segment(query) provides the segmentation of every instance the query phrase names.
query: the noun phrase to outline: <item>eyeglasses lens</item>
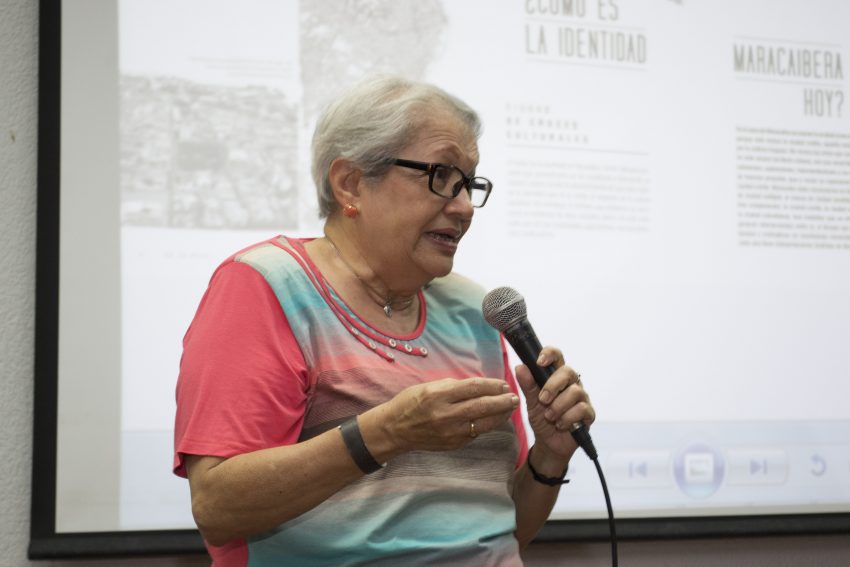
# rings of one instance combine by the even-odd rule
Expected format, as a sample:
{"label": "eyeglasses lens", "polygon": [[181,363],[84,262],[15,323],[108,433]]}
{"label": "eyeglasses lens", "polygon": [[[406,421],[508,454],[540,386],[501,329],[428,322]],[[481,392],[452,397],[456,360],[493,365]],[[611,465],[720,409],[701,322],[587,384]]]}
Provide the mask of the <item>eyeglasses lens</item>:
{"label": "eyeglasses lens", "polygon": [[[458,168],[444,165],[436,165],[433,171],[431,182],[431,190],[447,198],[452,198],[459,194],[461,188],[464,184],[465,178],[461,171]],[[478,207],[482,206],[486,201],[489,191],[489,182],[483,178],[471,178],[466,188],[473,206]]]}
{"label": "eyeglasses lens", "polygon": [[432,190],[441,195],[447,197],[453,197],[455,187],[463,183],[463,177],[459,171],[452,167],[437,165],[434,169],[432,180]]}

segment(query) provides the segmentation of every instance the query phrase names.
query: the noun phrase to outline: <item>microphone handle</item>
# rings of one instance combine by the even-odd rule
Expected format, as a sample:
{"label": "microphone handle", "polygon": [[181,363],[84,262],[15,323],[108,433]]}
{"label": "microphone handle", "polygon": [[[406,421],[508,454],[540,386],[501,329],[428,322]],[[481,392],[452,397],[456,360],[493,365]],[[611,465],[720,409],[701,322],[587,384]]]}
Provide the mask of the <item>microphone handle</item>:
{"label": "microphone handle", "polygon": [[[557,368],[553,365],[542,367],[537,364],[537,360],[542,349],[542,345],[528,320],[523,319],[503,332],[505,337],[524,365],[528,367],[537,385],[542,388]],[[585,452],[591,460],[596,460],[598,455],[589,433],[583,423],[577,422],[570,427],[570,432],[575,441]]]}
{"label": "microphone handle", "polygon": [[542,349],[542,346],[533,329],[527,319],[523,319],[505,331],[505,337],[524,365],[528,367],[537,385],[542,388],[557,368],[552,365],[542,367],[537,364],[537,360]]}

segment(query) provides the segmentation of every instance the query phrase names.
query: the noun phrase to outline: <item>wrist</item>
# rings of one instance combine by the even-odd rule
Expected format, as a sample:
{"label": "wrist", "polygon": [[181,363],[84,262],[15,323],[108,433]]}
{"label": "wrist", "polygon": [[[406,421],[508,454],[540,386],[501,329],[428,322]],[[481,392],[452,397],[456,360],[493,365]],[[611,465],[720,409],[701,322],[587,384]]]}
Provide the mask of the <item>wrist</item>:
{"label": "wrist", "polygon": [[377,471],[386,466],[386,462],[381,463],[377,461],[365,443],[360,430],[357,416],[353,416],[348,419],[338,426],[344,444],[351,458],[361,471],[365,474],[369,474]]}
{"label": "wrist", "polygon": [[359,415],[358,420],[362,437],[366,446],[377,461],[384,463],[404,452],[400,447],[389,426],[390,420],[386,419],[382,406],[378,406]]}
{"label": "wrist", "polygon": [[568,467],[570,461],[570,457],[564,457],[552,452],[545,447],[545,445],[535,444],[529,451],[526,459],[529,465],[539,474],[547,477],[558,478],[562,477]]}

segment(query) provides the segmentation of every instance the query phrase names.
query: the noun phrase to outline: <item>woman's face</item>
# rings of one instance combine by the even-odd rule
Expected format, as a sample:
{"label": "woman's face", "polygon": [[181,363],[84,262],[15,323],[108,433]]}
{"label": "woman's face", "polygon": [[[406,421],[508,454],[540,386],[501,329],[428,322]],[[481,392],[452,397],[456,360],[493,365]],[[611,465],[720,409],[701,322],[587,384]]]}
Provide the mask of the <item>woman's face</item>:
{"label": "woman's face", "polygon": [[[431,192],[428,186],[428,173],[393,165],[384,177],[376,182],[362,181],[359,208],[360,241],[361,252],[368,258],[371,265],[391,288],[398,289],[418,288],[434,278],[446,275],[452,270],[454,256],[460,240],[469,228],[474,211],[466,191],[462,191],[455,199],[447,199]],[[475,138],[458,119],[444,111],[435,113],[421,129],[411,143],[397,155],[386,157],[457,166],[469,176],[474,171],[479,157]]]}

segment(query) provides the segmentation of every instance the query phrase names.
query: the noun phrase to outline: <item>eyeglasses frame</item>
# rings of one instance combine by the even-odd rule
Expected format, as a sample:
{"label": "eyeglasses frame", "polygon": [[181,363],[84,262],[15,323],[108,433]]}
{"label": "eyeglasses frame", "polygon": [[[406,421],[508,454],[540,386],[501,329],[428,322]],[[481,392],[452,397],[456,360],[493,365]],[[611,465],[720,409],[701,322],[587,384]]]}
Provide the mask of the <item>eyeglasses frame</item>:
{"label": "eyeglasses frame", "polygon": [[[458,196],[464,187],[469,191],[471,196],[472,186],[473,180],[483,180],[487,187],[483,202],[479,205],[473,205],[474,208],[482,208],[486,203],[492,190],[493,186],[492,182],[488,179],[480,176],[468,176],[457,166],[450,164],[422,162],[418,161],[397,158],[393,158],[390,163],[402,167],[427,172],[428,174],[428,187],[431,192],[441,197],[448,199],[452,199]],[[433,181],[435,173],[438,167],[450,168],[456,170],[461,176],[461,182],[452,188],[452,192],[451,196],[441,194],[433,188]],[[479,181],[478,184],[483,183]]]}

